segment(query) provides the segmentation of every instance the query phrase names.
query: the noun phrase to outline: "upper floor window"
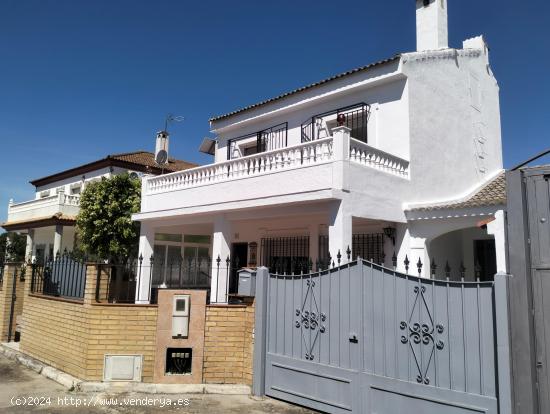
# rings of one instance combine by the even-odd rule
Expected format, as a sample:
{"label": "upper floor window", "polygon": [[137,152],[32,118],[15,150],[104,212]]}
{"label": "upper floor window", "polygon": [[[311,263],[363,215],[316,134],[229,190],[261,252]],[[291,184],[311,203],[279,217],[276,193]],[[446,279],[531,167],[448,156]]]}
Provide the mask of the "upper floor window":
{"label": "upper floor window", "polygon": [[227,160],[238,158],[245,156],[286,147],[288,144],[288,123],[285,122],[260,131],[227,140]]}
{"label": "upper floor window", "polygon": [[332,136],[332,129],[341,124],[351,129],[350,133],[351,137],[366,143],[368,142],[368,121],[370,117],[370,105],[363,103],[340,108],[316,115],[315,115],[301,125],[301,136],[302,142],[307,142]]}

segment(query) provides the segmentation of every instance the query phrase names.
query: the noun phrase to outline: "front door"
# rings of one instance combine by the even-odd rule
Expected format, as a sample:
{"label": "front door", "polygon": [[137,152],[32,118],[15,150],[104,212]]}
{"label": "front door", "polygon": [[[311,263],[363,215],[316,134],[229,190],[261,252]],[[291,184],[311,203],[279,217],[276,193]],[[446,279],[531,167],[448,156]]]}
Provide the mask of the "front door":
{"label": "front door", "polygon": [[231,269],[229,285],[229,293],[237,293],[238,289],[238,276],[237,272],[242,268],[247,266],[248,260],[248,243],[232,243],[231,262]]}

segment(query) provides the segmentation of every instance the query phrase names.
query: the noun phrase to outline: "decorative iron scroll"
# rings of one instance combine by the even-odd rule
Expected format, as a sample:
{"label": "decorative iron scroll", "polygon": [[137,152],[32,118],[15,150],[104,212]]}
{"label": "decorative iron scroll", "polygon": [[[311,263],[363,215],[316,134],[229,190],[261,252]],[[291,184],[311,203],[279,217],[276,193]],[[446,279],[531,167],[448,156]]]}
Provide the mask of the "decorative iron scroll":
{"label": "decorative iron scroll", "polygon": [[[324,333],[327,327],[323,324],[327,318],[325,313],[319,311],[319,309],[313,288],[314,288],[316,282],[310,279],[305,283],[308,285],[301,309],[296,309],[296,314],[297,318],[295,322],[295,328],[301,328],[302,341],[303,341],[306,352],[304,356],[306,360],[313,360],[314,358],[313,349],[320,334]],[[310,334],[306,335],[309,332],[314,333],[314,337]]]}
{"label": "decorative iron scroll", "polygon": [[[442,350],[444,347],[444,342],[436,337],[444,332],[444,326],[440,324],[435,324],[431,313],[426,301],[424,294],[426,290],[425,286],[414,286],[415,299],[408,321],[404,321],[400,322],[400,329],[403,331],[409,330],[400,337],[403,344],[409,344],[411,350],[419,373],[417,377],[417,382],[428,385],[431,381],[427,375],[436,350]],[[413,344],[428,347],[430,354],[426,363],[418,356]],[[427,322],[421,321],[413,322],[412,319],[418,306],[421,314],[425,313],[428,318]],[[419,352],[423,351],[420,348]]]}

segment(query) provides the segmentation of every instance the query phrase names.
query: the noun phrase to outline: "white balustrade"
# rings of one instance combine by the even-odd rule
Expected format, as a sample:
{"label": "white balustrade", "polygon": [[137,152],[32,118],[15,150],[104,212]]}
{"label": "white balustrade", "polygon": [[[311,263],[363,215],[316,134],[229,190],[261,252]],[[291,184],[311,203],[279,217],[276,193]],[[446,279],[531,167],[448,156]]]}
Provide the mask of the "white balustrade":
{"label": "white balustrade", "polygon": [[146,178],[147,194],[179,190],[250,177],[329,162],[332,160],[332,137],[323,139],[275,150],[260,153],[223,162],[208,165],[160,176]]}
{"label": "white balustrade", "polygon": [[409,161],[403,159],[372,147],[358,140],[351,138],[350,141],[350,161],[373,168],[402,177],[408,177],[409,173]]}

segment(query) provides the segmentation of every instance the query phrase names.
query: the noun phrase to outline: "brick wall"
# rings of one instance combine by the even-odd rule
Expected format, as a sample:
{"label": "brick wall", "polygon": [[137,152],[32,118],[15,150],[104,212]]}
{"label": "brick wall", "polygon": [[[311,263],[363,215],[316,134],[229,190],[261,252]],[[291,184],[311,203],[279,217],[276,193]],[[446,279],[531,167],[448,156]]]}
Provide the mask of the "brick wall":
{"label": "brick wall", "polygon": [[155,341],[157,314],[157,306],[141,305],[98,304],[94,302],[97,271],[96,266],[88,266],[84,301],[80,302],[29,294],[27,288],[22,320],[23,327],[20,346],[21,351],[41,361],[81,379],[92,381],[102,381],[105,354],[142,354],[144,358],[142,377],[144,382],[151,382],[153,377],[153,369],[155,354]]}
{"label": "brick wall", "polygon": [[244,305],[211,305],[206,308],[205,344],[204,353],[203,378],[205,383],[247,384],[252,385],[252,359],[254,312],[253,303],[248,303]]}

